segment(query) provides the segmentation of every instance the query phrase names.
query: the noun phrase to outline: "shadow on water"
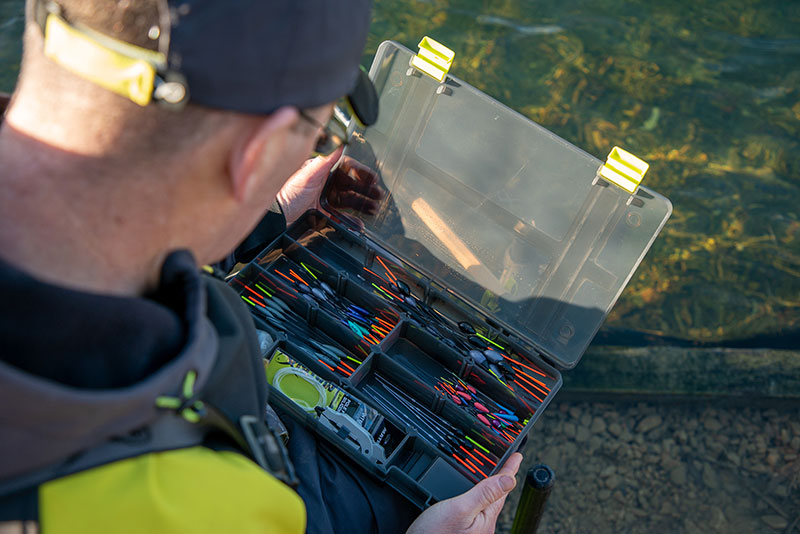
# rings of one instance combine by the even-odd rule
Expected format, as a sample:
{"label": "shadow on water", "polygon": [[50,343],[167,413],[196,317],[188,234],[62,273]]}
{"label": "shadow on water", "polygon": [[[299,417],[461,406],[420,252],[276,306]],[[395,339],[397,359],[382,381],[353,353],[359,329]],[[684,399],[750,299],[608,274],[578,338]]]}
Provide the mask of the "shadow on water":
{"label": "shadow on water", "polygon": [[659,335],[630,329],[608,327],[600,330],[594,339],[593,345],[637,347],[658,346],[688,347],[697,348],[756,348],[786,350],[797,350],[800,345],[800,329],[791,329],[781,330],[767,334],[759,334],[743,338],[726,340],[714,342],[707,342],[676,337]]}

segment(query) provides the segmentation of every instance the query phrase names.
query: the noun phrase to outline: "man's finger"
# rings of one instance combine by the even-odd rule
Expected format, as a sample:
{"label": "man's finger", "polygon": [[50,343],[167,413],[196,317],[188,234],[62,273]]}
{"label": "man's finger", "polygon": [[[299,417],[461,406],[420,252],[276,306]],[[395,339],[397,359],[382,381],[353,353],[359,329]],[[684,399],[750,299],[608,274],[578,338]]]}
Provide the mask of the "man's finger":
{"label": "man's finger", "polygon": [[[510,456],[497,474],[481,482],[471,490],[465,494],[465,496],[478,489],[479,493],[475,496],[477,500],[473,502],[473,506],[477,506],[475,513],[483,511],[490,516],[497,516],[502,507],[508,494],[516,486],[516,481],[515,476],[523,458],[520,453],[515,453]],[[491,481],[492,486],[480,487],[484,484]]]}
{"label": "man's finger", "polygon": [[502,499],[516,486],[515,476],[522,461],[522,454],[514,453],[507,460],[498,473],[476,484],[473,488],[457,498],[464,513],[476,515]]}
{"label": "man's finger", "polygon": [[522,461],[523,457],[520,453],[516,452],[509,457],[501,469],[496,473],[514,477],[518,471],[519,468]]}
{"label": "man's finger", "polygon": [[458,498],[463,511],[468,515],[473,517],[507,495],[514,487],[516,483],[515,479],[507,475],[500,475],[498,474],[483,480],[477,484],[471,489]]}
{"label": "man's finger", "polygon": [[[519,453],[514,453],[509,458],[498,473],[498,475],[509,476],[514,477],[519,469],[523,456]],[[484,512],[490,520],[496,520],[505,503],[508,493],[507,493],[501,498],[494,502],[487,507]]]}
{"label": "man's finger", "polygon": [[507,493],[506,495],[486,508],[484,511],[488,519],[495,521],[499,515],[507,499],[508,495]]}
{"label": "man's finger", "polygon": [[327,175],[336,162],[339,160],[344,149],[343,147],[339,147],[332,153],[327,156],[323,156],[312,158],[306,161],[301,168],[302,169],[309,173],[323,172]]}

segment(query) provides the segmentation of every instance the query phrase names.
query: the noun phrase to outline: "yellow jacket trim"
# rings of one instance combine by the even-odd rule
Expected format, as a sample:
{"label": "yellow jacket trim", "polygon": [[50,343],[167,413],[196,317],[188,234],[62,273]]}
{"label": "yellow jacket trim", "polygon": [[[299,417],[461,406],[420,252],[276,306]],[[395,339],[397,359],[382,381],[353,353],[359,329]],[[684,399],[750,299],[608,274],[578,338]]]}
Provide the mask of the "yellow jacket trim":
{"label": "yellow jacket trim", "polygon": [[43,484],[39,489],[40,519],[41,530],[50,534],[75,533],[190,533],[194,534],[227,532],[269,534],[302,534],[305,530],[305,507],[296,493],[240,454],[226,451],[219,452],[198,446],[184,449],[143,455],[72,475]]}

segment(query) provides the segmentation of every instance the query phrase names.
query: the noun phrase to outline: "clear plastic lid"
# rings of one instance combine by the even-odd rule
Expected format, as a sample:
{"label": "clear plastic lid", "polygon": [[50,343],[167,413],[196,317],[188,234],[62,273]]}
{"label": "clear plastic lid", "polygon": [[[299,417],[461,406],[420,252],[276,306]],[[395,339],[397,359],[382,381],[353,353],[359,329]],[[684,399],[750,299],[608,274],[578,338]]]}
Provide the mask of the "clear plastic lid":
{"label": "clear plastic lid", "polygon": [[365,235],[521,338],[564,369],[575,366],[672,211],[668,199],[642,187],[633,195],[596,177],[602,162],[462,81],[448,75],[442,84],[409,66],[414,53],[395,42],[384,42],[377,51],[370,73],[380,95],[380,116],[376,125],[354,133],[345,154],[374,169],[387,193],[375,215],[359,214]]}

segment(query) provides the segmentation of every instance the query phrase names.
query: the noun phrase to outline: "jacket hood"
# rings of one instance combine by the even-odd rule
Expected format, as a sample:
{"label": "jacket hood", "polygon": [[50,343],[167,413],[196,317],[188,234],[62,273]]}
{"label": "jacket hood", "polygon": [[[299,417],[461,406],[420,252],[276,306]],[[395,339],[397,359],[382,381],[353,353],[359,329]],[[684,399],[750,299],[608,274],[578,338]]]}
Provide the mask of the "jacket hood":
{"label": "jacket hood", "polygon": [[190,254],[181,250],[170,255],[164,263],[159,288],[146,298],[124,298],[84,293],[41,282],[6,264],[0,263],[0,346],[0,480],[22,474],[77,453],[110,438],[123,435],[153,422],[164,412],[155,407],[155,398],[162,395],[178,396],[186,373],[191,369],[197,372],[196,390],[203,387],[215,362],[218,345],[217,332],[206,316],[204,283]]}

